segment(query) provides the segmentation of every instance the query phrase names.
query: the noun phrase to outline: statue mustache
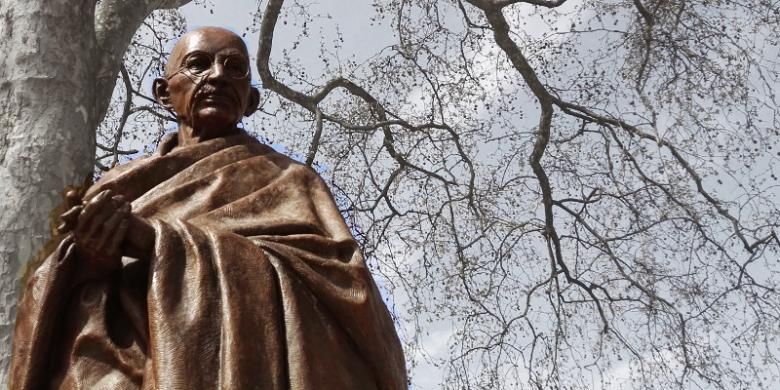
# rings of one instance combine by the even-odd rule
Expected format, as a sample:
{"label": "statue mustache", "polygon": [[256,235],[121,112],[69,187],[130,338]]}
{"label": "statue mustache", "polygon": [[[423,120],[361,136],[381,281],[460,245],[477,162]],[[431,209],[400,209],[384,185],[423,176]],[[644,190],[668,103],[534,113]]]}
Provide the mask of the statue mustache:
{"label": "statue mustache", "polygon": [[199,82],[194,93],[193,98],[193,104],[200,100],[209,95],[214,95],[228,98],[232,100],[237,103],[237,100],[235,94],[231,92],[229,88],[218,88],[214,83],[204,82]]}
{"label": "statue mustache", "polygon": [[223,96],[232,100],[235,104],[239,104],[239,101],[237,97],[229,88],[217,88],[213,82],[209,82],[209,77],[201,77],[196,83],[192,97],[189,102],[188,112],[189,116],[193,122],[193,127],[195,118],[194,113],[196,105],[206,96],[211,95]]}

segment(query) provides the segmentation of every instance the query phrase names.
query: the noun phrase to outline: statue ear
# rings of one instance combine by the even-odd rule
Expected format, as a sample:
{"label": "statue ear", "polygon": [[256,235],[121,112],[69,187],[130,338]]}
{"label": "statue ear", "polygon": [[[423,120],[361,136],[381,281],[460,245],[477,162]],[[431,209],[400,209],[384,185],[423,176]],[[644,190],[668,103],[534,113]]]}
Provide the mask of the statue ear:
{"label": "statue ear", "polygon": [[249,100],[246,108],[244,114],[246,117],[250,116],[258,109],[260,100],[259,91],[257,88],[251,86]]}
{"label": "statue ear", "polygon": [[170,99],[170,94],[168,88],[168,83],[166,79],[162,78],[156,78],[153,82],[152,89],[153,95],[155,99],[159,104],[168,109],[172,109],[172,105]]}

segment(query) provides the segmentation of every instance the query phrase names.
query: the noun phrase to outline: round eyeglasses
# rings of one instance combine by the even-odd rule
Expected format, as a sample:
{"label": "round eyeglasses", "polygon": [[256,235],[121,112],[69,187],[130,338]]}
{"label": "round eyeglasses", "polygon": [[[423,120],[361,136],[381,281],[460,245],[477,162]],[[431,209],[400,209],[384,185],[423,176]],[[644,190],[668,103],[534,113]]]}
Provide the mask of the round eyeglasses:
{"label": "round eyeglasses", "polygon": [[195,52],[187,55],[183,61],[181,66],[178,70],[167,77],[169,79],[177,74],[181,73],[192,78],[201,78],[206,76],[215,70],[214,66],[221,66],[224,73],[228,78],[239,79],[247,78],[250,72],[250,68],[246,57],[239,55],[234,55],[222,56],[216,59],[210,53],[202,52]]}

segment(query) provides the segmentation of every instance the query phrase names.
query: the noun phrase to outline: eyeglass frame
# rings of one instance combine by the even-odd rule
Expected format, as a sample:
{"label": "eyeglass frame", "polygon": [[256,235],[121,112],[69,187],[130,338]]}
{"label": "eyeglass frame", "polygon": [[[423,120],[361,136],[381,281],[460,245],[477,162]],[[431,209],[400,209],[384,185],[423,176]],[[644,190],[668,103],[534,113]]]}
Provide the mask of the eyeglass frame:
{"label": "eyeglass frame", "polygon": [[[195,78],[201,78],[206,77],[214,71],[214,65],[219,64],[223,69],[225,75],[232,79],[238,80],[248,78],[251,72],[251,68],[249,65],[249,59],[241,54],[230,54],[219,57],[217,57],[205,51],[195,51],[187,54],[182,61],[182,65],[173,73],[165,77],[168,80],[179,74],[183,74],[188,77]],[[199,72],[194,71],[187,65],[187,61],[194,56],[198,56],[199,55],[206,55],[209,59],[209,67]],[[242,65],[246,65],[246,71],[243,75],[236,77],[232,76],[227,70],[228,68],[226,67],[227,61],[232,59],[238,59]],[[221,62],[217,62],[217,58],[221,58]]]}

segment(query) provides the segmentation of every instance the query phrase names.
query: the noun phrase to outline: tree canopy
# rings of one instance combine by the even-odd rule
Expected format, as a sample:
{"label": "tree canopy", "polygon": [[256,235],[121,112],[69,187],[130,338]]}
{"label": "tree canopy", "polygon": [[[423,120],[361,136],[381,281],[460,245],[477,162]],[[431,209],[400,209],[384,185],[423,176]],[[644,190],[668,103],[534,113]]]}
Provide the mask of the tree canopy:
{"label": "tree canopy", "polygon": [[[780,128],[777,95],[780,85],[780,3],[774,1],[668,0],[375,0],[369,20],[388,35],[388,45],[376,45],[365,61],[342,51],[338,2],[313,5],[301,0],[258,1],[254,28],[258,34],[257,66],[264,95],[262,111],[246,124],[248,130],[272,139],[324,173],[392,302],[404,342],[413,385],[424,388],[423,371],[439,370],[446,388],[491,389],[536,388],[770,388],[780,380],[780,336],[778,171]],[[97,163],[104,169],[120,161],[124,145],[152,145],[171,116],[150,102],[143,83],[159,72],[168,43],[184,30],[184,23],[174,10],[152,14],[134,37],[120,73],[112,104],[98,134]],[[319,46],[317,64],[301,63],[300,52]],[[280,28],[297,32],[295,41],[273,40]]]}

